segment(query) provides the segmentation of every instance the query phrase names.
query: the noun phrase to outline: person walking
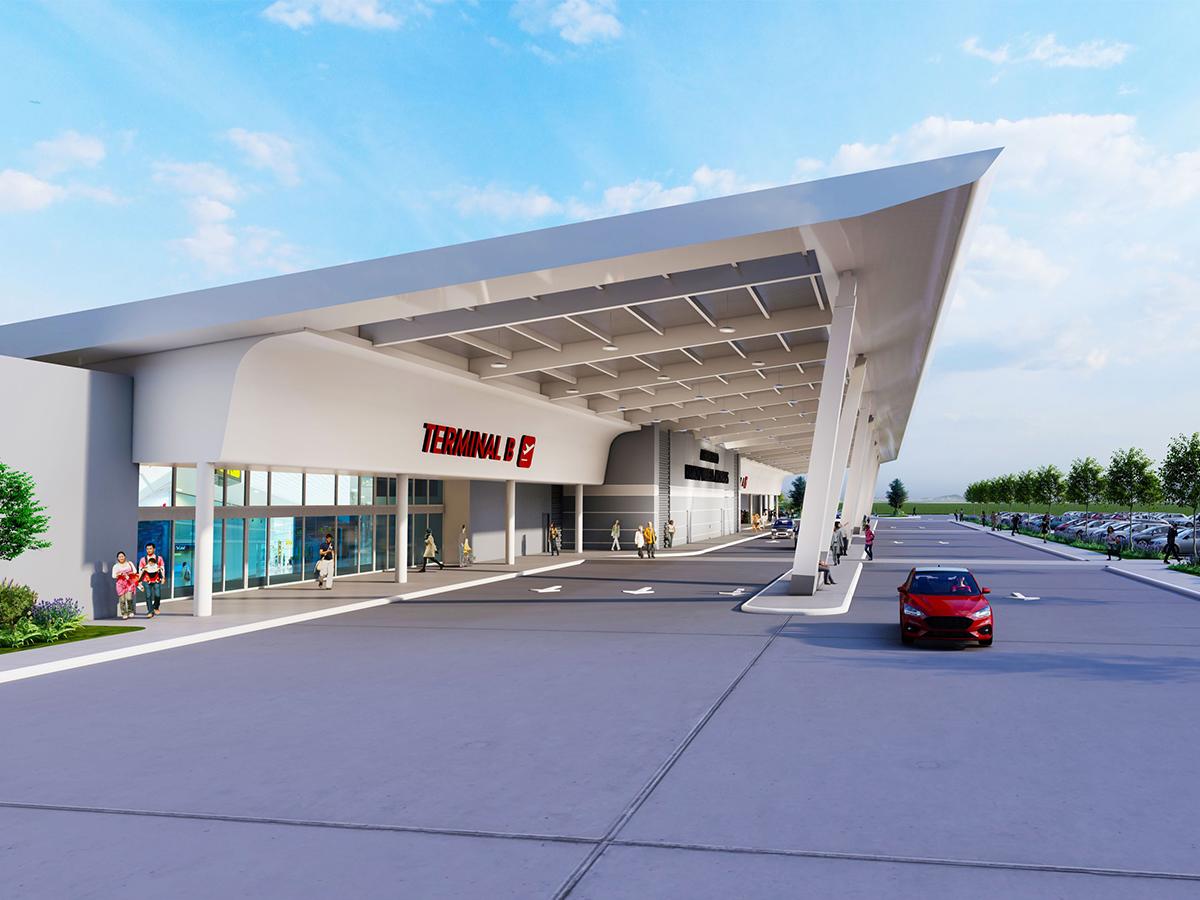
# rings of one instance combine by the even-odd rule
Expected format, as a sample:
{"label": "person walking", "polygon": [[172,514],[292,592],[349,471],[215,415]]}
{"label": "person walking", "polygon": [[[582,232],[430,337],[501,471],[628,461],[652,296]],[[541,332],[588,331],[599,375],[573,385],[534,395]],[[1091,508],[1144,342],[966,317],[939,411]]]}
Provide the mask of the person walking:
{"label": "person walking", "polygon": [[1011,535],[1016,536],[1020,528],[1021,521],[1021,517],[1019,513],[1014,513],[1011,520]]}
{"label": "person walking", "polygon": [[1045,513],[1042,518],[1041,523],[1041,535],[1043,543],[1047,543],[1047,539],[1050,528],[1050,517],[1049,513]]}
{"label": "person walking", "polygon": [[317,577],[317,587],[332,591],[334,578],[336,573],[335,545],[332,533],[327,533],[318,548]]}
{"label": "person walking", "polygon": [[1108,560],[1112,560],[1114,553],[1118,562],[1121,560],[1120,549],[1120,538],[1117,534],[1111,524],[1106,531],[1105,542]]}
{"label": "person walking", "polygon": [[559,555],[559,530],[556,524],[551,523],[549,527],[549,532],[548,539],[550,556],[555,556]]}
{"label": "person walking", "polygon": [[613,551],[617,551],[621,550],[619,541],[620,533],[620,521],[615,519],[610,531],[612,540],[611,549]]}
{"label": "person walking", "polygon": [[868,523],[864,528],[863,532],[866,555],[868,560],[873,560],[873,546],[875,539],[875,533]]}
{"label": "person walking", "polygon": [[445,569],[444,564],[438,558],[438,548],[430,530],[427,529],[424,541],[424,547],[420,572],[425,574],[429,561],[435,562],[440,569]]}
{"label": "person walking", "polygon": [[634,542],[637,553],[639,559],[644,558],[645,542],[644,530],[639,526],[635,526],[634,531]]}
{"label": "person walking", "polygon": [[118,599],[118,616],[122,619],[129,619],[134,613],[136,590],[138,582],[137,567],[128,560],[124,551],[119,551],[112,569],[111,575],[114,580],[116,592]]}
{"label": "person walking", "polygon": [[837,530],[841,543],[840,556],[845,558],[848,554],[850,540],[848,534],[840,522],[836,523]]}
{"label": "person walking", "polygon": [[644,537],[648,558],[655,559],[655,553],[657,537],[652,521],[648,521],[644,528]]}
{"label": "person walking", "polygon": [[459,567],[464,568],[468,567],[470,563],[470,545],[465,524],[460,527],[460,532],[458,540]]}
{"label": "person walking", "polygon": [[144,592],[147,606],[147,618],[151,618],[156,616],[160,607],[162,586],[165,580],[165,561],[157,554],[156,547],[153,543],[146,543],[145,548],[145,555],[139,560],[138,569],[138,587]]}
{"label": "person walking", "polygon": [[665,529],[664,546],[667,550],[672,548],[676,531],[676,526],[673,519],[669,519]]}
{"label": "person walking", "polygon": [[1181,563],[1182,561],[1177,544],[1178,531],[1176,525],[1172,523],[1169,525],[1163,559],[1164,564],[1167,564],[1170,556],[1174,556],[1177,563]]}
{"label": "person walking", "polygon": [[838,531],[838,527],[835,523],[833,530],[829,548],[832,560],[832,565],[836,566],[840,564],[841,539]]}

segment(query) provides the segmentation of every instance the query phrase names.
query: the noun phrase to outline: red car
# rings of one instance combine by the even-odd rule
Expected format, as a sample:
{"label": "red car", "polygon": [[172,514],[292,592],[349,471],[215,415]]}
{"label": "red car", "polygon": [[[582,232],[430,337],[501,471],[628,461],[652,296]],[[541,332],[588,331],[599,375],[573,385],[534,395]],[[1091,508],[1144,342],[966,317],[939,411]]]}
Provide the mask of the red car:
{"label": "red car", "polygon": [[959,642],[977,641],[981,647],[990,647],[994,639],[992,610],[985,596],[991,590],[979,586],[972,572],[964,568],[938,567],[913,568],[904,584],[899,587],[899,618],[901,641],[910,646],[920,639]]}

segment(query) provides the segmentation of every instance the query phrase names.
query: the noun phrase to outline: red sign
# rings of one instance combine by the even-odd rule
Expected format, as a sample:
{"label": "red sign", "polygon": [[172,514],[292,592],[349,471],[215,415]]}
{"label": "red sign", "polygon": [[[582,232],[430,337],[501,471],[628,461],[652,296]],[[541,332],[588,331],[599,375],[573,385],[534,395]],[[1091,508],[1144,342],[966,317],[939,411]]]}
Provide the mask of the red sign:
{"label": "red sign", "polygon": [[520,468],[531,468],[537,437],[524,434],[520,440],[518,453],[518,441],[513,437],[425,422],[422,452],[509,462],[516,456],[516,466]]}
{"label": "red sign", "polygon": [[741,488],[743,489],[747,488],[748,484],[748,476],[744,475],[740,478],[741,484]]}

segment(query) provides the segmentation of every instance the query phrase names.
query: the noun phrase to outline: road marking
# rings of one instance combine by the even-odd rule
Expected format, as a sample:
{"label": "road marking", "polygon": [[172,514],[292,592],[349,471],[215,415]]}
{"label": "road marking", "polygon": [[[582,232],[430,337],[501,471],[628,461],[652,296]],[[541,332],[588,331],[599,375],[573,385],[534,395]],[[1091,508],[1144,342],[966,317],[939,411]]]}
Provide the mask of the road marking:
{"label": "road marking", "polygon": [[739,596],[745,592],[745,588],[739,587],[731,591],[720,591],[718,595],[727,596]]}
{"label": "road marking", "polygon": [[1041,599],[1037,596],[1026,596],[1019,592],[1012,592],[1011,596],[1016,599],[1024,601],[1033,601]]}
{"label": "road marking", "polygon": [[940,540],[936,543],[944,545],[947,545],[951,542],[947,541],[940,541]]}
{"label": "road marking", "polygon": [[553,593],[561,591],[563,585],[554,585],[543,588],[530,589],[531,592],[544,593]]}
{"label": "road marking", "polygon": [[893,540],[892,543],[897,544],[902,544],[905,542],[898,540]]}
{"label": "road marking", "polygon": [[635,590],[622,590],[626,594],[637,595],[654,594],[654,589],[648,586],[644,586]]}

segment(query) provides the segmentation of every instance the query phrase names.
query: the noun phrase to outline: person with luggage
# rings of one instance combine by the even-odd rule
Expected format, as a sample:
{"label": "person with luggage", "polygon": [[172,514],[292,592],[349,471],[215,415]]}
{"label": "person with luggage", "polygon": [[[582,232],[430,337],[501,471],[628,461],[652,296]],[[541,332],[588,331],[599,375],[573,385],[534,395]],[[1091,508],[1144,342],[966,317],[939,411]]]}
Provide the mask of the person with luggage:
{"label": "person with luggage", "polygon": [[1114,553],[1118,562],[1121,560],[1120,545],[1120,538],[1111,525],[1106,529],[1105,543],[1107,554],[1107,560],[1112,560]]}
{"label": "person with luggage", "polygon": [[318,588],[332,590],[334,578],[336,573],[335,546],[332,533],[327,533],[318,548],[318,561],[316,567],[316,580]]}

